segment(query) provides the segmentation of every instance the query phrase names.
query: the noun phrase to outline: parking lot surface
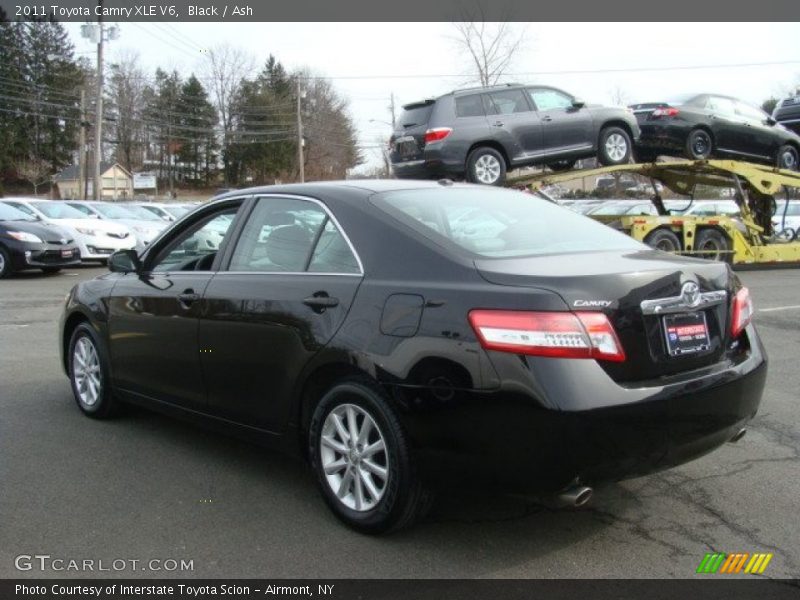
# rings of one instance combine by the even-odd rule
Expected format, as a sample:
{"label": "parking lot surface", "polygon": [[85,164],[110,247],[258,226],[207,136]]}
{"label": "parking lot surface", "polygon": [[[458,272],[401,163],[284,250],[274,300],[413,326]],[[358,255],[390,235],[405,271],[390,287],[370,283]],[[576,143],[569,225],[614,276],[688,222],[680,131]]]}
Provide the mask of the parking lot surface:
{"label": "parking lot surface", "polygon": [[[65,295],[76,282],[104,272],[98,268],[80,268],[49,277],[31,272],[0,283],[0,577],[113,576],[388,578],[489,577],[692,577],[706,552],[774,552],[764,577],[797,577],[800,572],[800,520],[797,515],[800,432],[800,269],[740,273],[758,308],[755,319],[772,362],[763,403],[745,438],[679,469],[599,488],[589,506],[579,510],[545,508],[530,499],[482,494],[441,498],[431,514],[414,528],[378,539],[351,532],[336,521],[317,493],[311,473],[298,462],[253,445],[139,409],[107,423],[92,420],[80,414],[58,361],[57,322]],[[193,571],[142,571],[142,564],[119,571],[18,571],[15,556],[44,554],[68,560],[192,560]]]}

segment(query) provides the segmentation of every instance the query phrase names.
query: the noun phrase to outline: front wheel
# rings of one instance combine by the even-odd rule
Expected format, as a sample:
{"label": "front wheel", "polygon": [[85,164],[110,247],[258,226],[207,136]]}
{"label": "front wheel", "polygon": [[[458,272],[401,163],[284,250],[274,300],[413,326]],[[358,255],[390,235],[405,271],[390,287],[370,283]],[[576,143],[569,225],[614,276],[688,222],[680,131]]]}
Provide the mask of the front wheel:
{"label": "front wheel", "polygon": [[630,136],[622,127],[611,126],[603,129],[600,133],[598,151],[598,160],[603,165],[608,166],[629,163],[632,151],[632,146]]}
{"label": "front wheel", "polygon": [[117,412],[118,405],[111,388],[108,365],[102,344],[99,337],[88,323],[82,323],[75,328],[71,338],[69,348],[69,374],[74,397],[81,411],[88,416],[100,419],[111,417]]}
{"label": "front wheel", "polygon": [[713,141],[710,134],[706,131],[702,129],[696,129],[690,132],[686,142],[686,154],[689,159],[696,160],[704,160],[710,158],[713,152]]}
{"label": "front wheel", "polygon": [[417,476],[409,442],[383,391],[376,385],[365,379],[355,379],[342,382],[331,389],[321,400],[314,411],[309,430],[309,452],[323,497],[336,516],[347,525],[364,533],[376,534],[410,525],[424,511],[429,497]]}
{"label": "front wheel", "polygon": [[11,275],[12,271],[11,260],[9,255],[7,251],[2,247],[0,247],[0,279],[6,278]]}
{"label": "front wheel", "polygon": [[782,169],[797,171],[800,161],[798,158],[798,152],[796,148],[788,144],[780,147],[777,154],[777,166]]}
{"label": "front wheel", "polygon": [[506,167],[505,160],[500,152],[490,147],[479,147],[472,151],[467,158],[467,178],[470,182],[489,185],[500,185],[505,181],[506,173]]}

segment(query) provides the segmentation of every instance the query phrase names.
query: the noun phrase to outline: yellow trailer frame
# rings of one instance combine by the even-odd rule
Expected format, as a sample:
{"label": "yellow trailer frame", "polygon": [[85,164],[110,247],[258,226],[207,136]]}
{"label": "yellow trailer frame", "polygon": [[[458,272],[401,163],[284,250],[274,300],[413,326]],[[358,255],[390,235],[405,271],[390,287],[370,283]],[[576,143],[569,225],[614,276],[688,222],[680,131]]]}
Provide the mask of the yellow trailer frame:
{"label": "yellow trailer frame", "polygon": [[[741,221],[724,216],[686,216],[665,214],[657,216],[624,216],[601,219],[620,223],[623,231],[642,242],[658,229],[668,229],[677,235],[682,244],[681,253],[699,255],[707,252],[695,250],[697,235],[706,228],[719,231],[728,240],[729,250],[715,253],[735,265],[800,265],[800,242],[785,242],[770,236],[770,220],[774,198],[785,188],[800,188],[800,173],[741,161],[725,160],[691,161],[685,159],[666,162],[618,165],[577,171],[539,174],[508,179],[507,186],[528,188],[531,192],[541,192],[545,187],[579,178],[618,173],[631,173],[641,175],[661,184],[678,194],[691,195],[696,185],[737,188],[735,199],[741,211]],[[661,212],[660,197],[655,196],[655,184],[653,202]]]}

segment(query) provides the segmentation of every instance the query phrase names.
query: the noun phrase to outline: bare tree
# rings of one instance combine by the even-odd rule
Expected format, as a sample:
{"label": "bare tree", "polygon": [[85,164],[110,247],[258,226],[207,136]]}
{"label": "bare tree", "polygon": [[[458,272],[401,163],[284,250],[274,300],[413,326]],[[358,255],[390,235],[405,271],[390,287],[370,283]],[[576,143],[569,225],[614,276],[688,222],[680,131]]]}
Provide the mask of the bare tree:
{"label": "bare tree", "polygon": [[523,45],[525,38],[525,30],[517,32],[508,22],[494,23],[465,21],[454,23],[457,34],[454,39],[458,47],[468,52],[473,62],[476,74],[481,86],[486,87],[497,84],[506,73]]}
{"label": "bare tree", "polygon": [[47,161],[35,157],[28,159],[15,162],[14,167],[19,177],[32,184],[34,188],[34,195],[38,197],[38,187],[43,184],[50,182],[51,168]]}
{"label": "bare tree", "polygon": [[254,69],[254,59],[244,51],[226,44],[222,44],[209,50],[206,76],[222,127],[222,152],[224,167],[225,181],[229,182],[230,141],[231,133],[234,128],[233,120],[236,100],[241,88],[242,81],[251,75]]}
{"label": "bare tree", "polygon": [[630,103],[630,99],[627,93],[620,85],[616,85],[610,93],[613,106],[626,106]]}
{"label": "bare tree", "polygon": [[131,171],[142,166],[146,141],[146,133],[143,124],[143,114],[145,103],[145,75],[139,65],[137,52],[126,52],[119,55],[119,59],[111,67],[111,79],[109,89],[109,103],[114,115],[111,130],[116,142],[116,158],[127,170]]}

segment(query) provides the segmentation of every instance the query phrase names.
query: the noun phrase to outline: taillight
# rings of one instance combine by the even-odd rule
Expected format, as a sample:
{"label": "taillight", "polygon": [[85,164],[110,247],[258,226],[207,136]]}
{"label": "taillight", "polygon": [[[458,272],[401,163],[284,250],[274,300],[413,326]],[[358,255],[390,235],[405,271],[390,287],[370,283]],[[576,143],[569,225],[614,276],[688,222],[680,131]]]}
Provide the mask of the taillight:
{"label": "taillight", "polygon": [[666,107],[662,108],[656,108],[651,114],[651,116],[656,117],[671,117],[675,116],[679,114],[679,109],[672,107]]}
{"label": "taillight", "polygon": [[731,325],[731,333],[734,338],[738,337],[741,333],[751,321],[754,311],[754,307],[747,287],[742,287],[736,294],[733,301],[733,305]]}
{"label": "taillight", "polygon": [[439,141],[444,139],[452,132],[452,128],[442,127],[436,128],[429,129],[425,132],[424,136],[424,140],[426,144],[433,142]]}
{"label": "taillight", "polygon": [[481,310],[472,310],[469,314],[469,320],[483,348],[529,355],[568,358],[589,358],[619,362],[625,361],[625,354],[610,322],[605,314],[597,312],[544,312]]}

